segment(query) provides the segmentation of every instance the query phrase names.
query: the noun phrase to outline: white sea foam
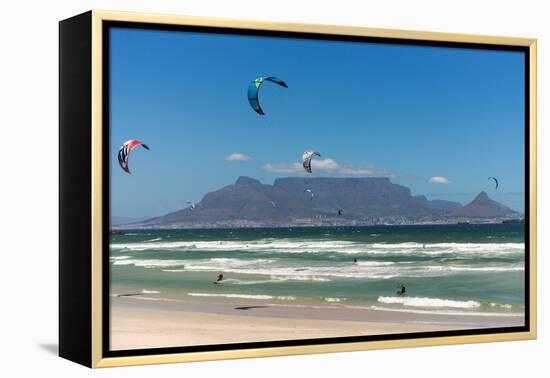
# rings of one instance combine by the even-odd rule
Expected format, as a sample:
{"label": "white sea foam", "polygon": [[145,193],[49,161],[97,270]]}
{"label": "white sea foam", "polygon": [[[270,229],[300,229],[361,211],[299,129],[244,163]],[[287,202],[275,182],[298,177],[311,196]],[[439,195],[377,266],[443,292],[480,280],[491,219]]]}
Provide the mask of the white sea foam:
{"label": "white sea foam", "polygon": [[284,300],[293,301],[297,299],[295,296],[277,296],[276,299],[280,300]]}
{"label": "white sea foam", "polygon": [[425,266],[424,268],[429,271],[450,272],[505,272],[524,271],[524,267],[523,264],[511,264],[513,265],[499,266],[451,266],[439,265]]}
{"label": "white sea foam", "polygon": [[496,303],[492,302],[491,304],[490,302],[490,306],[496,308],[500,308],[508,310],[512,309],[512,305],[510,304],[504,304]]}
{"label": "white sea foam", "polygon": [[123,260],[131,258],[131,256],[112,256],[111,255],[110,260],[114,261],[119,260]]}
{"label": "white sea foam", "polygon": [[246,273],[248,271],[252,272],[258,269],[262,269],[275,261],[276,260],[264,259],[247,259],[225,258],[213,258],[211,259],[191,260],[185,261],[185,269],[189,271],[215,271],[232,272],[237,273],[242,272]]}
{"label": "white sea foam", "polygon": [[339,302],[347,300],[344,298],[324,297],[324,301],[329,302]]}
{"label": "white sea foam", "polygon": [[233,281],[233,283],[243,285],[257,283],[279,282],[291,280],[302,281],[329,282],[334,278],[365,279],[388,279],[398,277],[434,277],[471,272],[493,273],[523,271],[524,267],[523,263],[507,264],[497,264],[476,266],[466,265],[434,265],[432,261],[427,263],[375,261],[360,261],[356,264],[331,262],[322,266],[296,266],[287,260],[273,259],[254,259],[220,258],[188,260],[164,259],[147,259],[125,258],[110,261],[115,265],[131,265],[147,268],[159,268],[166,272],[218,272],[240,274],[269,276],[269,279]]}
{"label": "white sea foam", "polygon": [[318,277],[314,275],[292,275],[286,276],[282,275],[284,276],[279,277],[279,279],[286,280],[306,281],[323,282],[329,282],[332,280],[331,279],[324,277]]}
{"label": "white sea foam", "polygon": [[162,269],[163,272],[171,272],[175,273],[180,272],[186,272],[186,270],[184,269]]}
{"label": "white sea foam", "polygon": [[126,259],[122,260],[118,260],[114,261],[113,265],[133,265],[138,267],[151,268],[176,267],[180,267],[185,266],[184,261],[180,260],[173,260],[151,259]]}
{"label": "white sea foam", "polygon": [[385,266],[394,265],[395,263],[396,262],[382,261],[358,261],[356,264],[360,266],[375,267],[381,266]]}
{"label": "white sea foam", "polygon": [[419,254],[434,255],[438,255],[451,253],[462,254],[485,254],[489,255],[496,254],[513,254],[524,253],[525,249],[524,243],[440,243],[424,244],[412,242],[404,243],[376,243],[372,244],[372,248],[382,254],[392,251],[398,251],[402,253],[409,253],[414,252]]}
{"label": "white sea foam", "polygon": [[404,306],[419,307],[435,307],[458,308],[467,309],[478,308],[482,305],[479,302],[471,300],[467,301],[461,301],[446,299],[435,298],[419,297],[390,297],[380,296],[378,298],[378,302],[388,304],[400,304]]}
{"label": "white sea foam", "polygon": [[274,297],[270,295],[260,295],[238,294],[226,294],[204,293],[188,293],[186,294],[190,296],[201,297],[219,297],[230,298],[251,299],[255,299],[260,300],[271,299]]}
{"label": "white sea foam", "polygon": [[263,284],[270,283],[279,283],[291,281],[305,281],[326,282],[330,282],[331,280],[327,278],[311,276],[283,276],[285,275],[280,276],[272,275],[269,279],[257,280],[250,280],[234,279],[230,278],[222,280],[224,284],[247,285]]}
{"label": "white sea foam", "polygon": [[281,282],[284,280],[271,279],[261,280],[244,280],[228,278],[223,280],[224,285],[225,284],[236,285],[252,285],[268,283]]}
{"label": "white sea foam", "polygon": [[192,262],[187,261],[185,265],[185,271],[205,271],[241,274],[263,275],[270,276],[270,280],[289,280],[306,281],[327,282],[331,280],[331,277],[350,278],[387,278],[399,275],[399,271],[389,271],[387,267],[372,267],[368,268],[352,265],[354,264],[319,266],[312,266],[297,268],[292,266],[284,265],[286,263],[253,263],[254,260],[250,261],[242,260],[242,264],[238,261],[234,261],[230,264],[222,264],[208,260],[196,260]]}
{"label": "white sea foam", "polygon": [[439,243],[423,244],[414,242],[394,243],[371,243],[336,240],[312,240],[278,239],[269,238],[252,241],[182,241],[170,242],[166,241],[133,243],[115,243],[110,246],[114,251],[123,249],[139,251],[150,250],[181,251],[191,250],[212,251],[240,251],[263,252],[294,253],[313,253],[328,252],[352,254],[394,255],[409,254],[430,255],[434,256],[446,254],[473,254],[486,255],[519,254],[524,253],[525,247],[524,243]]}
{"label": "white sea foam", "polygon": [[132,296],[127,298],[134,300],[154,301],[171,302],[182,302],[180,301],[175,299],[158,297],[154,297],[136,296]]}
{"label": "white sea foam", "polygon": [[142,289],[141,293],[144,294],[159,294],[162,292],[154,290]]}
{"label": "white sea foam", "polygon": [[[522,317],[526,316],[522,313],[494,312],[467,311],[445,310],[429,310],[413,309],[395,308],[391,308],[376,306],[370,306],[367,308],[374,310],[394,312],[400,312],[420,314],[448,315],[457,316],[480,316],[503,317]],[[358,308],[358,306],[346,306],[352,308]]]}

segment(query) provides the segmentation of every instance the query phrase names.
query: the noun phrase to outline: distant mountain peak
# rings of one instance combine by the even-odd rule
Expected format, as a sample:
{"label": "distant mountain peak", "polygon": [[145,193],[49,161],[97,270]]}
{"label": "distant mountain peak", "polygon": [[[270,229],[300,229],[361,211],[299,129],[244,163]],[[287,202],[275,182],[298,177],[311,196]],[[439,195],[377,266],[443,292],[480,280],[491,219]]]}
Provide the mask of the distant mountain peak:
{"label": "distant mountain peak", "polygon": [[454,210],[448,213],[448,216],[457,217],[480,218],[516,217],[520,214],[498,202],[491,199],[485,191],[482,191],[469,203],[465,206]]}
{"label": "distant mountain peak", "polygon": [[239,176],[235,183],[237,185],[262,185],[260,181],[246,176]]}
{"label": "distant mountain peak", "polygon": [[487,193],[484,190],[477,195],[473,201],[473,202],[478,201],[482,201],[491,200]]}

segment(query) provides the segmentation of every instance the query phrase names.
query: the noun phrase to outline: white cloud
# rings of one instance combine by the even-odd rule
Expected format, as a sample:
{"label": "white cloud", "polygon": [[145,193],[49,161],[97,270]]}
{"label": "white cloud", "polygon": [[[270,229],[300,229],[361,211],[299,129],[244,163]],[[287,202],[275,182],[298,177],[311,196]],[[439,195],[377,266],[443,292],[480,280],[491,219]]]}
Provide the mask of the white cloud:
{"label": "white cloud", "polygon": [[227,161],[231,162],[242,161],[246,161],[251,159],[251,157],[245,154],[241,153],[232,153],[232,154],[225,156],[224,160]]}
{"label": "white cloud", "polygon": [[319,170],[328,172],[332,172],[340,169],[340,165],[335,161],[331,159],[313,159],[311,163],[313,171],[314,170]]}
{"label": "white cloud", "polygon": [[265,171],[275,173],[303,173],[304,169],[300,163],[292,163],[288,164],[266,164],[261,168]]}
{"label": "white cloud", "polygon": [[429,181],[430,183],[435,184],[450,184],[451,182],[446,177],[440,176],[434,176],[429,179]]}
{"label": "white cloud", "polygon": [[369,175],[394,178],[398,176],[394,173],[385,169],[375,167],[371,166],[344,166],[339,169],[339,173],[343,175]]}
{"label": "white cloud", "polygon": [[[358,166],[342,165],[331,159],[314,159],[312,162],[312,168],[313,172],[318,172],[335,174],[344,176],[363,175],[390,177],[396,177],[395,174],[387,170],[371,166]],[[297,163],[277,164],[265,164],[262,168],[264,171],[274,173],[290,173],[307,174],[301,163],[295,162]]]}

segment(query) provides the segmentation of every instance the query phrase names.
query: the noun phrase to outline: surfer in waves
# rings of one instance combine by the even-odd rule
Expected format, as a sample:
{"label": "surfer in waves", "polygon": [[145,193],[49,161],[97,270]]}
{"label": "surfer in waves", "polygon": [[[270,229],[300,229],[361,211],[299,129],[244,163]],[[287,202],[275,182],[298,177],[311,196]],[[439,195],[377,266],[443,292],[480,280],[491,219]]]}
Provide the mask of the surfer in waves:
{"label": "surfer in waves", "polygon": [[406,291],[406,287],[402,284],[400,284],[396,293],[398,296],[402,296],[405,295]]}

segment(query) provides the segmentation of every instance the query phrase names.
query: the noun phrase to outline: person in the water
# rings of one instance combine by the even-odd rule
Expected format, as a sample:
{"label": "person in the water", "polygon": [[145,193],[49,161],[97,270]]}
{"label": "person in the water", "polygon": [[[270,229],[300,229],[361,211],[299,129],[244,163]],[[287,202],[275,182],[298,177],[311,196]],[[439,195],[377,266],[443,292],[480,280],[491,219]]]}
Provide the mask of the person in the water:
{"label": "person in the water", "polygon": [[216,283],[220,283],[224,278],[223,274],[220,273],[217,278]]}
{"label": "person in the water", "polygon": [[358,259],[356,258],[354,258],[353,263],[356,264],[358,263]]}
{"label": "person in the water", "polygon": [[397,291],[397,295],[402,296],[406,293],[406,287],[402,284],[401,284],[398,289]]}

